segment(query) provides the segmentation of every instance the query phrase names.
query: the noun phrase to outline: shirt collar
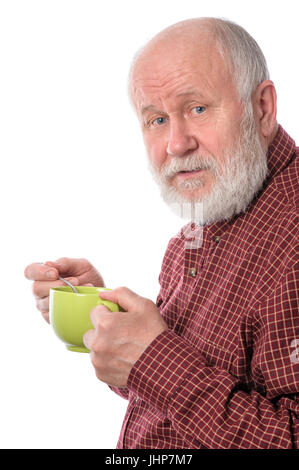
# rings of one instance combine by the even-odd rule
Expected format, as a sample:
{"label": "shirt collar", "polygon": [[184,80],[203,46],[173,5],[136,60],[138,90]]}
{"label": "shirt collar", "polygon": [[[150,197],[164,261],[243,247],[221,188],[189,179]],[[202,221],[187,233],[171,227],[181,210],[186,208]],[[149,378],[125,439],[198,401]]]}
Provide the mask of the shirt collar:
{"label": "shirt collar", "polygon": [[[267,186],[271,180],[285,168],[290,162],[295,152],[295,142],[279,124],[277,133],[269,147],[267,152],[268,166],[268,175],[264,185]],[[217,243],[224,232],[234,223],[236,219],[243,214],[240,214],[227,221],[220,221],[204,227],[204,229],[209,237],[210,237]]]}
{"label": "shirt collar", "polygon": [[268,149],[268,176],[267,180],[271,179],[283,170],[290,162],[295,152],[296,147],[295,142],[286,132],[281,125],[279,125],[277,134]]}

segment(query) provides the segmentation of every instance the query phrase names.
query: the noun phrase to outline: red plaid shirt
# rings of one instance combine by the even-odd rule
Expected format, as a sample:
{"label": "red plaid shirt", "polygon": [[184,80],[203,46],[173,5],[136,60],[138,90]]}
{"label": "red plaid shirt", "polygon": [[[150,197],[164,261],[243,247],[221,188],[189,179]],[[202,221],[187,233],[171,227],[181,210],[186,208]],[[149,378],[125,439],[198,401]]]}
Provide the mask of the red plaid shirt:
{"label": "red plaid shirt", "polygon": [[130,400],[117,448],[213,448],[280,448],[284,449],[299,448],[299,375],[298,252],[298,147],[280,125],[278,132],[268,151],[269,176],[261,192],[246,212],[227,222],[219,222],[203,228],[202,247],[195,249],[187,246],[184,231],[170,240],[165,254],[159,279],[162,286],[156,303],[169,327],[152,342],[137,361],[130,373],[127,389],[113,389]]}

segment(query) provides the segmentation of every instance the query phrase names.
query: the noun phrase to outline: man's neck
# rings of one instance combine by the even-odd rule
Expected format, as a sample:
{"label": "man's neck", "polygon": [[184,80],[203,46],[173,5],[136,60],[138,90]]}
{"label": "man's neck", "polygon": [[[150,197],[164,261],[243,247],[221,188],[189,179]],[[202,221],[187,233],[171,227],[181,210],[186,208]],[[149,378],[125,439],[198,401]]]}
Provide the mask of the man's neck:
{"label": "man's neck", "polygon": [[278,124],[276,121],[276,124],[272,133],[268,138],[267,136],[266,143],[268,149],[269,147],[273,141],[278,131]]}

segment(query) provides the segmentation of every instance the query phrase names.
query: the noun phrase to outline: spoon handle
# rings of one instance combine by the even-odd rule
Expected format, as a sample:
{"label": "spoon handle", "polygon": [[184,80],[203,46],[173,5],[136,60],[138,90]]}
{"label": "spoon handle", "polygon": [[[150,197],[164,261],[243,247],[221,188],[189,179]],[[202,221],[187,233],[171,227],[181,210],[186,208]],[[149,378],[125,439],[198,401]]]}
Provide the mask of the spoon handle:
{"label": "spoon handle", "polygon": [[78,293],[78,291],[70,282],[63,278],[59,276],[59,279],[68,285],[72,289],[74,293]]}
{"label": "spoon handle", "polygon": [[[69,286],[73,291],[73,292],[78,294],[78,290],[68,281],[62,277],[60,276],[59,275],[59,280],[60,280]],[[44,263],[40,263],[40,265],[44,265]]]}

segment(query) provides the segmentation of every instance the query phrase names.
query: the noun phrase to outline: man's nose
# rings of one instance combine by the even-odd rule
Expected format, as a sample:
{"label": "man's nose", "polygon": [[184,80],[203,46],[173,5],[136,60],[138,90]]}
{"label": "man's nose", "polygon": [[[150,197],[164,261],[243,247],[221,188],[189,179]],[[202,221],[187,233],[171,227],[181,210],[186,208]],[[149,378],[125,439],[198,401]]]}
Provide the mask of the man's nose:
{"label": "man's nose", "polygon": [[195,151],[198,147],[198,143],[196,138],[191,132],[186,123],[179,121],[177,122],[172,122],[170,126],[169,134],[169,138],[167,148],[167,153],[170,155],[174,155],[183,156],[190,151]]}

